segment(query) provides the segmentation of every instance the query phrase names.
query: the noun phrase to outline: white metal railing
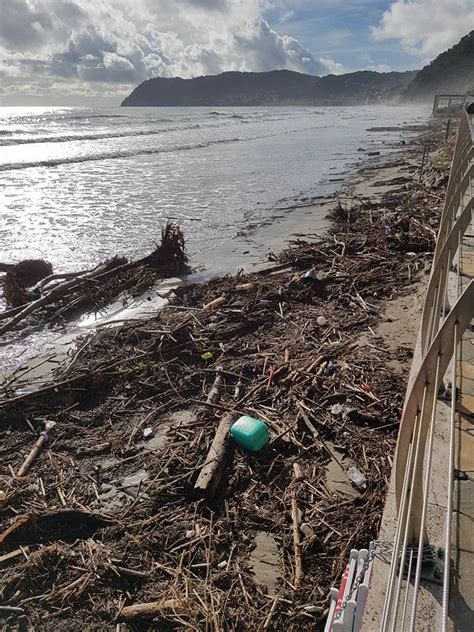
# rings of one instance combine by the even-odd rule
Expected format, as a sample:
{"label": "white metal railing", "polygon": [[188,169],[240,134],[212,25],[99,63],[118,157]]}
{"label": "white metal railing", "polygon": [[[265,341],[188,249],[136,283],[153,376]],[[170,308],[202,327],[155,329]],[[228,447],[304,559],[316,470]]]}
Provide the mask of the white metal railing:
{"label": "white metal railing", "polygon": [[[420,327],[418,347],[419,357],[415,358],[400,427],[395,466],[395,487],[397,506],[397,522],[381,624],[381,632],[415,631],[417,623],[419,592],[424,546],[427,542],[426,531],[438,394],[439,388],[450,365],[451,385],[451,405],[447,478],[448,482],[445,537],[445,566],[443,579],[442,622],[441,629],[445,632],[447,628],[449,602],[451,529],[453,502],[454,456],[454,429],[456,409],[457,348],[465,330],[470,324],[474,313],[474,280],[470,282],[461,293],[460,276],[461,253],[463,236],[471,222],[474,209],[474,138],[472,117],[465,109],[462,114],[447,190]],[[405,582],[405,594],[401,594],[405,572],[409,575],[414,570],[412,594],[409,600],[410,582]],[[448,297],[448,286],[456,301],[450,307]]]}

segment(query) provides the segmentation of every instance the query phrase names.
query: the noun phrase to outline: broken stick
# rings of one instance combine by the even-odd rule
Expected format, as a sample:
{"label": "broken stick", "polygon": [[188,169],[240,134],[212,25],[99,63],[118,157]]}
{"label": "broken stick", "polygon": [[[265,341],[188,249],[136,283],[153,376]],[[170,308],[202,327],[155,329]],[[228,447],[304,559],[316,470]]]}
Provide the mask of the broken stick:
{"label": "broken stick", "polygon": [[293,537],[295,561],[295,568],[293,584],[296,590],[300,587],[303,574],[302,563],[302,556],[300,536],[300,530],[298,516],[298,511],[296,495],[296,491],[292,490],[292,506],[291,510],[293,531]]}
{"label": "broken stick", "polygon": [[218,366],[216,369],[216,376],[212,387],[208,395],[207,399],[207,403],[213,404],[217,404],[220,398],[222,389],[223,381],[222,371],[224,370],[223,366]]}
{"label": "broken stick", "polygon": [[34,461],[43,449],[44,445],[48,442],[48,436],[46,432],[42,432],[28,455],[17,472],[17,476],[20,477],[26,475]]}
{"label": "broken stick", "polygon": [[226,302],[226,298],[222,296],[220,297],[215,299],[203,306],[203,311],[211,311],[218,308],[219,307],[223,306]]}

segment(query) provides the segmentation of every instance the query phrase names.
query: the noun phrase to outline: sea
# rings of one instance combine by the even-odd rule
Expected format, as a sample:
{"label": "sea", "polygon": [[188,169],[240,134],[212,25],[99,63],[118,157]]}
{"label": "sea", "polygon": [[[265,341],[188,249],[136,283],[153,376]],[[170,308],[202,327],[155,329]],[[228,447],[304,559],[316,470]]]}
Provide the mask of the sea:
{"label": "sea", "polygon": [[338,188],[338,182],[363,160],[367,151],[389,151],[400,144],[400,133],[366,132],[367,128],[419,123],[426,119],[426,111],[411,107],[366,106],[345,108],[287,107],[261,108],[135,108],[94,109],[54,107],[42,108],[0,108],[0,259],[7,262],[39,257],[50,260],[57,272],[85,269],[115,254],[137,257],[150,251],[160,234],[160,227],[168,218],[182,224],[192,262],[206,264],[214,251],[222,252],[223,262],[212,256],[216,268],[225,268],[229,250],[249,250],[248,234],[265,233],[266,226],[279,219],[279,208],[288,209],[297,198],[326,195]]}
{"label": "sea", "polygon": [[[350,107],[132,108],[93,109],[77,107],[0,107],[0,261],[8,263],[30,258],[43,258],[51,262],[56,273],[87,269],[116,254],[134,258],[149,253],[159,239],[161,226],[170,219],[183,227],[190,262],[199,278],[229,272],[263,260],[275,246],[276,236],[287,238],[294,210],[337,190],[343,180],[367,160],[367,152],[386,153],[402,149],[403,126],[425,123],[429,112],[418,106],[367,106]],[[366,131],[373,127],[394,127],[396,131]],[[322,218],[314,217],[314,227],[320,226]]]}

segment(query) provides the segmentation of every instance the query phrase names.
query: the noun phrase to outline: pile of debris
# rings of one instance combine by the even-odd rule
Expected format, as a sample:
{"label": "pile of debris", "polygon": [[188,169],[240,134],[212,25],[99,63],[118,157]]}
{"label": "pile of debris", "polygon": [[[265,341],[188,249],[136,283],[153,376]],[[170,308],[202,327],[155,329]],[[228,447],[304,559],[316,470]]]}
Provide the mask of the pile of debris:
{"label": "pile of debris", "polygon": [[137,296],[155,283],[157,279],[186,271],[188,260],[185,250],[184,235],[179,225],[169,222],[163,227],[160,242],[150,254],[138,260],[130,261],[124,257],[116,256],[90,270],[60,274],[53,274],[51,263],[41,260],[26,260],[14,265],[0,264],[0,271],[7,271],[2,281],[4,299],[9,309],[0,314],[0,321],[6,320],[6,324],[0,325],[0,335],[23,328],[26,321],[29,325],[37,323],[57,324],[87,311],[104,309],[114,299],[127,292],[132,296]]}
{"label": "pile of debris", "polygon": [[[387,350],[373,330],[384,317],[386,301],[407,292],[430,260],[438,217],[429,195],[443,195],[441,188],[412,201],[421,186],[415,181],[377,203],[362,199],[343,200],[334,211],[330,239],[315,242],[297,241],[263,272],[220,278],[176,290],[169,305],[152,320],[106,329],[82,340],[67,364],[58,370],[53,382],[23,393],[4,391],[0,406],[0,426],[4,436],[0,484],[3,519],[1,531],[2,601],[0,612],[12,626],[22,618],[36,629],[103,629],[315,630],[324,622],[330,586],[338,580],[351,548],[364,548],[377,535],[395,446],[406,376],[387,367]],[[269,443],[255,454],[239,447],[227,436],[230,424],[243,414],[263,421],[271,433]],[[367,330],[374,334],[369,344],[358,336]]]}

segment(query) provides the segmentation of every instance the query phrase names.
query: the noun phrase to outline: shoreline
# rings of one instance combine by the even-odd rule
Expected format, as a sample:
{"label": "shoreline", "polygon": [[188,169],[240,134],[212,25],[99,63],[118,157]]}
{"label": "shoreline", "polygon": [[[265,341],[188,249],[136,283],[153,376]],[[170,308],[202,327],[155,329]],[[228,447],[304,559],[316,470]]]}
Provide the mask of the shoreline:
{"label": "shoreline", "polygon": [[[1,527],[9,551],[30,546],[29,559],[14,558],[6,572],[7,604],[22,607],[35,624],[56,609],[57,630],[80,619],[92,626],[108,625],[123,613],[124,607],[158,599],[174,599],[174,608],[154,613],[163,621],[200,625],[216,616],[240,621],[241,629],[254,629],[270,617],[275,630],[303,630],[322,625],[330,582],[337,582],[349,549],[365,545],[376,535],[381,516],[407,374],[411,337],[406,325],[415,320],[416,304],[434,239],[427,228],[436,217],[420,199],[407,234],[403,225],[386,232],[419,188],[412,176],[422,139],[415,139],[411,153],[393,166],[367,165],[361,181],[353,180],[346,191],[354,200],[336,209],[326,239],[305,242],[300,238],[278,256],[278,270],[223,277],[175,289],[176,300],[153,319],[102,331],[86,341],[51,388],[0,403],[0,424],[10,431],[4,454],[15,473],[35,438],[24,419],[56,419],[49,460],[41,453],[26,480],[41,480],[39,491],[24,488],[24,479],[5,479],[7,519]],[[220,418],[228,410],[264,419],[272,439],[260,456],[231,450],[218,494],[210,499],[195,499],[192,492]],[[95,544],[87,549],[81,536],[58,543],[56,534],[39,537],[36,529],[24,534],[17,520],[34,507],[40,516],[79,507],[96,521],[85,533]],[[304,517],[296,528],[302,544],[304,583],[298,587],[295,575],[291,497]],[[365,476],[365,488],[346,483],[346,493],[335,486],[334,461],[345,475],[354,466]],[[38,565],[44,569],[43,599],[28,601],[35,593],[27,578]],[[221,365],[224,385],[218,402],[206,400]],[[270,535],[278,553],[259,550],[260,533]],[[263,562],[276,568],[271,590],[260,570]],[[130,596],[121,603],[111,581],[113,575]],[[86,610],[88,596],[104,601],[96,614]],[[405,183],[376,186],[377,181],[405,177]],[[138,472],[145,472],[134,487],[123,483]],[[224,297],[216,310],[202,310],[203,305]],[[82,572],[69,567],[77,555],[82,556]],[[142,438],[148,424],[154,433],[151,444]],[[10,594],[13,576],[23,598]],[[302,275],[313,268],[316,275],[303,282]],[[75,609],[61,605],[66,594]],[[233,603],[229,606],[225,593],[233,590]],[[45,570],[44,559],[58,567]],[[83,585],[82,591],[69,590],[70,585]],[[294,478],[295,464],[303,474]],[[106,514],[112,522],[100,525]],[[189,595],[188,581],[197,593]]]}
{"label": "shoreline", "polygon": [[[426,115],[423,107],[405,108],[398,115],[392,107],[351,108],[342,116],[326,107],[325,116],[297,115],[290,109],[278,122],[259,123],[255,129],[246,125],[229,129],[244,141],[243,147],[217,145],[216,155],[225,158],[226,152],[237,153],[237,159],[248,152],[252,164],[243,165],[220,185],[218,168],[216,191],[223,190],[222,199],[213,192],[213,184],[202,177],[208,172],[199,167],[200,154],[193,151],[180,154],[180,160],[187,164],[183,179],[165,186],[155,181],[147,181],[146,187],[153,195],[141,196],[138,186],[139,212],[126,207],[107,212],[108,205],[114,206],[114,197],[103,199],[102,170],[110,169],[112,176],[122,163],[111,160],[101,165],[94,163],[89,169],[85,162],[77,174],[84,186],[90,186],[85,177],[98,178],[99,196],[96,207],[105,218],[97,227],[97,234],[87,211],[87,199],[83,203],[80,189],[76,197],[69,195],[64,199],[62,210],[63,220],[47,232],[37,225],[37,217],[49,218],[49,209],[39,206],[35,216],[24,218],[30,209],[22,193],[21,182],[13,180],[10,220],[6,227],[3,259],[14,262],[24,258],[46,257],[58,272],[69,272],[88,267],[118,253],[133,258],[146,254],[147,240],[157,236],[159,225],[168,216],[181,223],[187,236],[187,246],[193,258],[208,268],[207,254],[219,249],[224,266],[220,261],[218,273],[236,272],[225,268],[226,257],[233,256],[236,270],[247,247],[238,248],[239,231],[248,232],[248,226],[261,226],[265,234],[269,216],[284,214],[276,208],[281,198],[332,192],[335,184],[329,180],[340,171],[347,171],[347,162],[356,162],[360,154],[355,151],[361,144],[368,149],[385,149],[398,134],[364,131],[379,118],[382,124],[392,121],[401,125],[403,121],[418,122]],[[33,238],[23,246],[21,237],[7,227],[21,220],[27,222],[38,238],[38,248]],[[275,156],[270,165],[262,168],[256,159],[261,151],[274,149]],[[204,125],[199,137],[223,136],[226,125],[214,132],[214,124]],[[93,231],[94,240],[75,239],[77,225]],[[275,133],[272,142],[259,139],[259,130]],[[334,125],[338,141],[332,146],[328,129]],[[275,188],[274,178],[281,173],[289,175],[278,180],[281,184]],[[129,164],[128,158],[122,169],[136,168],[136,160]],[[156,162],[154,157],[152,162],[144,160],[148,173]],[[249,237],[259,247],[266,239]],[[10,176],[7,170],[2,181],[8,186]],[[50,173],[53,180],[61,173],[55,168]],[[140,120],[132,117],[130,125],[137,125]],[[63,227],[69,227],[70,242]],[[43,150],[42,145],[37,145],[35,154]],[[148,197],[150,201],[147,208],[144,201]],[[24,205],[23,217],[18,214]],[[246,172],[250,185],[245,183]],[[229,187],[234,180],[238,183]]]}
{"label": "shoreline", "polygon": [[[302,191],[291,198],[283,198],[275,203],[272,219],[254,225],[250,224],[242,230],[238,240],[231,239],[206,253],[206,259],[200,261],[200,253],[194,253],[191,272],[176,278],[176,284],[202,282],[227,274],[235,274],[239,270],[251,272],[260,270],[268,266],[268,255],[285,249],[290,241],[301,236],[323,238],[330,226],[327,216],[327,210],[340,193],[338,188],[331,193],[314,197]],[[167,293],[169,286],[168,279],[161,283],[158,278],[158,282],[141,296],[135,297],[125,295],[113,297],[110,304],[100,308],[96,314],[85,311],[72,319],[67,319],[59,327],[38,327],[33,319],[25,338],[23,330],[20,337],[4,344],[5,353],[3,364],[0,368],[6,382],[15,373],[31,369],[32,364],[39,362],[44,366],[43,362],[47,356],[55,356],[59,347],[58,357],[64,357],[60,347],[66,346],[72,350],[75,338],[104,326],[106,321],[120,318],[145,317],[163,305],[160,295]],[[401,144],[407,142],[400,139],[378,141],[371,139],[372,148],[387,156],[403,151]],[[349,175],[342,178],[344,188],[361,170],[360,162],[365,166],[379,159],[368,156],[365,149],[349,166]],[[416,125],[414,130],[411,123],[395,128],[379,128],[398,132],[408,138],[417,130],[426,129],[426,124]],[[26,351],[26,358],[18,364],[17,358]],[[327,187],[331,180],[326,180],[322,186]],[[58,358],[53,357],[52,369]]]}

